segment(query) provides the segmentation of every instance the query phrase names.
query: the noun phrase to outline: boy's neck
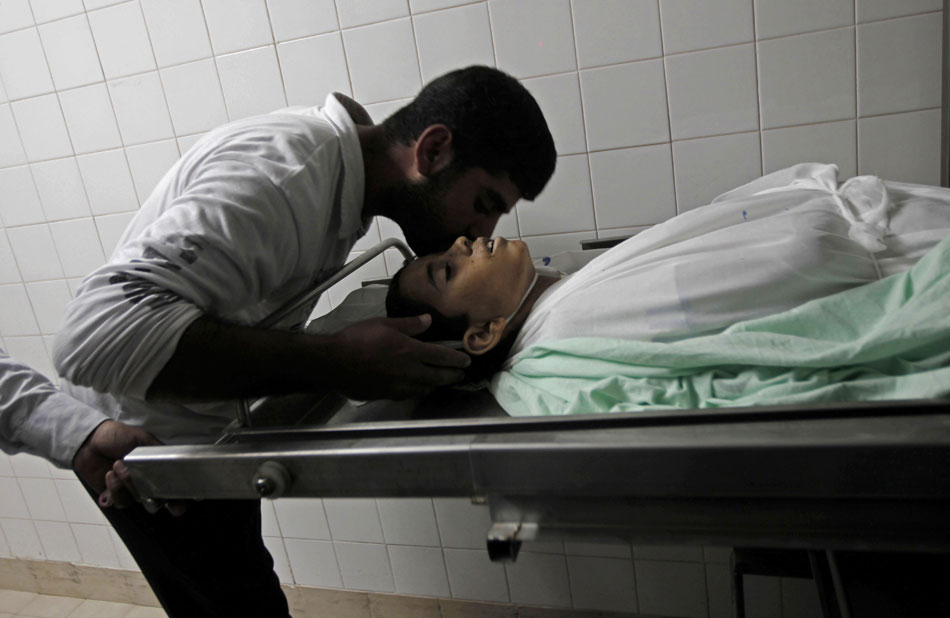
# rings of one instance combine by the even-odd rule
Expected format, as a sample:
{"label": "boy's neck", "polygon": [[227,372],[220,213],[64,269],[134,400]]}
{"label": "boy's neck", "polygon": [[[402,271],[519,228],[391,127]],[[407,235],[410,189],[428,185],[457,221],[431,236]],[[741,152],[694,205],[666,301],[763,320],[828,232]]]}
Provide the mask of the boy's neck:
{"label": "boy's neck", "polygon": [[533,307],[544,291],[560,280],[559,278],[545,275],[540,275],[520,308],[513,317],[510,323],[506,327],[506,337],[514,337],[519,331]]}

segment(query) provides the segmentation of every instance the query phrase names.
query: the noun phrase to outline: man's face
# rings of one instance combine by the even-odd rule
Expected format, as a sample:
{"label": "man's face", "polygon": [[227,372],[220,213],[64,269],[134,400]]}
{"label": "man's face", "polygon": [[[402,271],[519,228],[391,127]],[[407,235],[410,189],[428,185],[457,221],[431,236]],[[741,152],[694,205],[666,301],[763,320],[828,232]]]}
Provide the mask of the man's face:
{"label": "man's face", "polygon": [[400,291],[405,298],[435,309],[447,317],[468,316],[470,324],[507,316],[516,310],[533,279],[535,270],[527,246],[520,240],[509,240],[499,237],[492,241],[480,237],[474,242],[460,236],[446,252],[424,256],[409,263],[399,277]]}
{"label": "man's face", "polygon": [[459,236],[474,239],[480,237],[490,237],[500,216],[510,211],[521,196],[517,186],[505,175],[493,175],[481,168],[471,168],[461,171],[449,166],[421,183],[405,185],[390,199],[397,199],[405,206],[400,209],[412,219],[398,222],[405,234],[408,243],[419,256],[445,250]]}

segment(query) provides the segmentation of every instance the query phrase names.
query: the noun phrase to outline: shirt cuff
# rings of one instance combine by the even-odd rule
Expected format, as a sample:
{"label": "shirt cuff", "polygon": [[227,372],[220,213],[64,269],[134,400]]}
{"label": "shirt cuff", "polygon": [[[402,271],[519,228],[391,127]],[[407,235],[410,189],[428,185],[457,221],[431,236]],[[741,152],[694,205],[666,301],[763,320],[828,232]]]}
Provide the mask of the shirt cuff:
{"label": "shirt cuff", "polygon": [[61,392],[56,392],[49,395],[40,405],[36,407],[19,429],[19,439],[36,453],[47,458],[60,468],[71,468],[73,458],[80,447],[94,430],[109,417]]}

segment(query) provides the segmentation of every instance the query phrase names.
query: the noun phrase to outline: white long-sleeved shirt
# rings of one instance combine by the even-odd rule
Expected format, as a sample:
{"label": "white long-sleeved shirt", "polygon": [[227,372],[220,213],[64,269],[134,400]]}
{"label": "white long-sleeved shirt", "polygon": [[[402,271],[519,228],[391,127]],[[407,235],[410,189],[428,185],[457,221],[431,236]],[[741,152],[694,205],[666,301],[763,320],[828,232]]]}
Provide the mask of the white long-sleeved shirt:
{"label": "white long-sleeved shirt", "polygon": [[26,452],[44,457],[60,467],[69,468],[76,452],[91,432],[109,417],[61,392],[43,376],[29,367],[11,358],[0,349],[0,449],[7,453]]}
{"label": "white long-sleeved shirt", "polygon": [[[302,291],[331,275],[342,263],[369,223],[361,217],[364,186],[363,160],[355,124],[339,101],[331,95],[321,109],[289,110],[241,120],[216,129],[197,142],[163,178],[124,233],[108,263],[87,277],[68,308],[54,347],[54,364],[66,381],[63,388],[118,420],[144,428],[166,444],[212,440],[236,415],[236,401],[193,404],[144,401],[145,392],[172,355],[184,330],[199,316],[210,315],[231,323],[254,324]],[[306,307],[277,326],[287,328],[303,322],[308,312]]]}

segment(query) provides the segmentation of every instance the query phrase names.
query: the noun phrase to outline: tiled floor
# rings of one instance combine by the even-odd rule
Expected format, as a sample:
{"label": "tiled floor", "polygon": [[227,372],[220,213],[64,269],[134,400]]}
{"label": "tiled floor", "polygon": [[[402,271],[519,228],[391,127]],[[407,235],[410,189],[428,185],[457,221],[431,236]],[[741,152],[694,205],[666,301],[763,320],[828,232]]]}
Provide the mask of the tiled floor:
{"label": "tiled floor", "polygon": [[37,593],[0,589],[0,618],[28,617],[33,618],[166,618],[166,614],[159,608],[87,599],[81,599],[69,597],[42,595]]}

